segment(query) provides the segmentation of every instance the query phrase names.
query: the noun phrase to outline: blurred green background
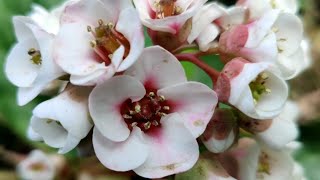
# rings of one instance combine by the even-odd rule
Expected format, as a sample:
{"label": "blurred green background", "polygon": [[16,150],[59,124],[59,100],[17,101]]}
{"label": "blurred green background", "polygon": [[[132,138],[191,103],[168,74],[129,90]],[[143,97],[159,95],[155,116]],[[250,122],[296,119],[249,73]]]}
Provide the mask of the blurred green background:
{"label": "blurred green background", "polygon": [[[28,125],[33,107],[47,97],[41,97],[22,107],[17,106],[16,101],[16,93],[17,89],[7,81],[3,71],[3,64],[6,58],[8,51],[15,41],[11,19],[13,15],[25,15],[30,12],[32,3],[37,3],[42,5],[47,8],[51,8],[62,0],[0,0],[0,20],[1,24],[0,29],[0,104],[0,146],[13,151],[21,153],[26,153],[35,147],[40,148],[46,148],[46,150],[50,150],[49,148],[40,144],[31,142],[26,139],[26,129]],[[313,67],[305,73],[299,78],[290,82],[292,89],[292,98],[299,100],[309,93],[319,90],[319,65],[318,60],[320,56],[317,40],[320,30],[319,21],[320,17],[318,13],[320,6],[316,0],[305,0],[305,3],[301,2],[302,6],[301,13],[304,16],[307,29],[306,33],[310,35],[314,45],[313,52],[315,62]],[[319,138],[320,124],[317,120],[319,116],[312,116],[307,122],[303,122],[300,128],[301,132],[299,140],[303,143],[303,147],[296,155],[296,159],[303,164],[307,175],[311,180],[320,180],[320,173],[318,164],[320,161],[320,142]],[[191,64],[184,64],[189,79],[197,80],[210,85],[210,79],[202,71],[198,70]],[[217,61],[210,61],[210,58],[206,57],[203,59],[220,70],[223,66]],[[0,171],[14,168],[0,159]],[[228,0],[223,3],[232,4],[233,1]],[[72,157],[74,152],[68,155]]]}

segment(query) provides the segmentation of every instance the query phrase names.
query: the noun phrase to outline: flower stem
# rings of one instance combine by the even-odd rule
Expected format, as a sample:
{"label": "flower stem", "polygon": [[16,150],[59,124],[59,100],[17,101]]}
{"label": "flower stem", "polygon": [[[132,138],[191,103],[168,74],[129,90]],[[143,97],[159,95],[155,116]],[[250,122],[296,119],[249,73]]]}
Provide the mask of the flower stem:
{"label": "flower stem", "polygon": [[186,53],[184,54],[179,54],[175,55],[176,57],[179,61],[187,61],[192,63],[196,65],[200,68],[207,73],[212,80],[213,84],[217,81],[218,75],[219,77],[220,72],[210,66],[199,59],[196,55],[192,54],[188,54]]}

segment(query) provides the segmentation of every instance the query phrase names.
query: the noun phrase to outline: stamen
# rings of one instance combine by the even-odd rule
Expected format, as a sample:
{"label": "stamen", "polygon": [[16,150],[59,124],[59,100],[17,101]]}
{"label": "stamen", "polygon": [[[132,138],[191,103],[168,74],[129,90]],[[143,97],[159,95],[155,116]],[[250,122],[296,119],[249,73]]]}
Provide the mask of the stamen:
{"label": "stamen", "polygon": [[162,102],[166,100],[164,96],[162,94],[160,97],[159,95],[159,100]]}
{"label": "stamen", "polygon": [[31,57],[30,61],[31,60],[33,64],[40,65],[42,64],[42,59],[40,51],[35,49],[36,48],[30,48],[28,51],[28,55],[31,56]]}
{"label": "stamen", "polygon": [[154,92],[150,92],[148,96],[150,97],[154,97],[155,95],[155,93]]}
{"label": "stamen", "polygon": [[140,105],[136,105],[135,107],[135,111],[136,113],[140,113],[141,111],[141,106]]}
{"label": "stamen", "polygon": [[125,119],[132,119],[132,116],[130,116],[126,114],[124,114],[123,117]]}
{"label": "stamen", "polygon": [[270,89],[266,87],[266,82],[269,78],[268,74],[264,72],[262,73],[260,73],[249,85],[254,101],[255,106],[256,105],[263,95],[267,93],[271,93],[271,89]]}
{"label": "stamen", "polygon": [[151,128],[151,122],[149,121],[145,123],[144,124],[144,128],[147,130]]}
{"label": "stamen", "polygon": [[168,106],[163,106],[163,110],[169,111],[170,109],[170,107]]}
{"label": "stamen", "polygon": [[158,121],[154,120],[153,122],[152,120],[152,125],[157,126],[159,125]]}

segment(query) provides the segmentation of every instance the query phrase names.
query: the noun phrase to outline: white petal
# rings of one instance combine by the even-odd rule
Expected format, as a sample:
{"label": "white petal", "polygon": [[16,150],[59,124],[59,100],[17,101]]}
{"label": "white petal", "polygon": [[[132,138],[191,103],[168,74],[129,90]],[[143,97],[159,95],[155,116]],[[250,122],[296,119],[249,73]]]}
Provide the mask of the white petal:
{"label": "white petal", "polygon": [[246,9],[241,7],[229,7],[231,8],[227,9],[227,13],[223,16],[217,20],[217,24],[223,28],[225,30],[226,30],[235,25],[243,24],[246,18]]}
{"label": "white petal", "polygon": [[201,135],[204,131],[212,116],[218,101],[216,93],[207,86],[197,82],[186,82],[188,83],[183,83],[172,86],[162,89],[158,90],[157,94],[162,95],[167,99],[174,104],[171,111],[179,113],[182,116],[184,124],[194,136],[196,138]]}
{"label": "white petal", "polygon": [[192,22],[192,29],[188,38],[188,43],[192,43],[200,34],[202,31],[203,33],[206,28],[216,19],[221,16],[224,12],[225,11],[221,8],[215,3],[212,3],[205,6],[193,17]]}
{"label": "white petal", "polygon": [[161,127],[156,132],[152,133],[147,133],[145,137],[145,141],[148,145],[150,149],[149,154],[146,161],[139,167],[133,170],[134,172],[143,177],[150,178],[159,178],[170,175],[186,171],[193,167],[198,159],[199,155],[199,151],[197,141],[189,131],[189,130],[184,127],[181,117],[177,114],[172,114],[167,116],[161,120]]}
{"label": "white petal", "polygon": [[219,28],[215,25],[214,24],[210,24],[200,33],[196,40],[199,46],[199,49],[204,52],[208,50],[210,47],[210,43],[214,41],[218,36],[220,32]]}
{"label": "white petal", "polygon": [[300,46],[301,42],[303,38],[303,26],[301,20],[296,16],[292,14],[286,13],[281,13],[278,18],[274,25],[274,28],[277,29],[276,34],[278,43],[278,47],[281,51],[280,50],[279,54],[286,55],[290,55],[294,53]]}
{"label": "white petal", "polygon": [[16,36],[18,41],[23,41],[27,39],[34,38],[34,35],[30,28],[28,26],[29,24],[33,24],[34,25],[35,23],[31,18],[23,16],[14,16],[12,20],[13,20],[13,22],[15,33]]}
{"label": "white petal", "polygon": [[133,0],[134,3],[136,8],[139,13],[141,19],[148,19],[152,18],[150,16],[150,14],[155,12],[154,11],[152,8],[153,4],[150,3],[149,0]]}
{"label": "white petal", "polygon": [[249,34],[248,39],[246,43],[245,47],[250,48],[256,47],[264,38],[271,30],[273,25],[274,25],[279,16],[279,13],[281,13],[277,10],[271,10],[266,13],[258,20],[248,25],[249,26],[248,31],[249,29]]}
{"label": "white petal", "polygon": [[132,76],[140,80],[144,85],[149,86],[154,86],[151,88],[160,89],[172,85],[180,83],[187,82],[184,70],[182,66],[178,60],[170,53],[164,49],[158,46],[146,48],[145,49],[135,64],[124,73],[131,76]]}
{"label": "white petal", "polygon": [[104,70],[107,71],[107,68],[104,63],[99,62],[93,49],[90,45],[90,41],[94,38],[91,34],[87,32],[87,25],[76,23],[67,24],[62,26],[59,33],[56,38],[55,42],[54,51],[54,55],[55,61],[63,70],[72,75],[81,76],[92,74],[96,71]]}
{"label": "white petal", "polygon": [[277,64],[277,66],[279,69],[282,77],[287,80],[291,79],[297,76],[301,71],[305,64],[303,50],[300,48],[298,48],[296,52],[289,56],[284,56],[286,55],[279,54]]}
{"label": "white petal", "polygon": [[257,19],[261,17],[266,12],[272,9],[271,5],[268,1],[264,0],[240,0],[242,1],[238,1],[236,5],[241,7],[245,7],[249,9],[250,13],[250,19]]}
{"label": "white petal", "polygon": [[298,9],[299,1],[297,0],[276,0],[278,1],[273,1],[275,6],[276,6],[277,9],[280,9],[284,11],[285,12],[294,14],[297,13]]}
{"label": "white petal", "polygon": [[142,51],[144,47],[144,38],[142,25],[140,21],[139,16],[135,9],[133,8],[129,8],[124,10],[120,13],[119,20],[116,26],[116,30],[124,35],[125,39],[126,37],[130,44],[130,51],[128,55],[122,62],[119,67],[117,71],[120,72],[125,70],[131,66],[138,58],[142,52]]}
{"label": "white petal", "polygon": [[[88,108],[88,96],[91,91],[92,87],[79,87],[69,86],[63,93],[54,98],[44,102],[40,104],[34,109],[33,113],[38,119],[39,125],[35,123],[33,125],[34,130],[42,136],[43,136],[45,142],[48,141],[55,141],[55,137],[53,134],[58,133],[55,131],[62,132],[61,138],[58,145],[53,146],[51,142],[47,143],[51,146],[60,148],[59,152],[64,153],[68,152],[72,149],[78,144],[80,140],[87,136],[92,126],[90,122]],[[61,126],[54,122],[47,121],[48,119],[56,121],[61,123]]]}
{"label": "white petal", "polygon": [[33,141],[42,141],[43,139],[40,135],[33,130],[31,125],[29,125],[27,131],[27,135],[28,139],[29,139]]}
{"label": "white petal", "polygon": [[290,142],[296,139],[298,135],[298,129],[295,123],[295,122],[298,117],[298,111],[296,106],[289,103],[287,103],[279,116],[273,119],[271,126],[265,131],[256,134],[256,137],[263,142],[273,148],[279,149],[283,148]]}
{"label": "white petal", "polygon": [[6,75],[10,82],[19,87],[30,87],[36,78],[39,72],[39,66],[35,64],[32,63],[31,58],[28,54],[29,49],[32,48],[37,48],[39,47],[37,41],[34,39],[30,38],[20,42],[14,46],[12,50],[10,52],[7,58],[5,66],[5,71]]}
{"label": "white petal", "polygon": [[140,82],[133,78],[128,76],[116,76],[95,87],[90,95],[89,100],[89,105],[90,113],[94,122],[95,126],[102,134],[104,136],[110,140],[117,142],[125,141],[130,135],[130,131],[127,126],[120,112],[120,104],[130,98],[133,102],[141,99],[146,93],[144,86]]}
{"label": "white petal", "polygon": [[116,171],[126,171],[134,169],[138,167],[145,162],[149,154],[148,145],[144,142],[144,138],[143,133],[138,127],[134,127],[129,137],[125,141],[121,142],[114,142],[105,137],[100,132],[97,128],[94,128],[93,137],[93,146],[97,157],[103,165],[109,169]]}

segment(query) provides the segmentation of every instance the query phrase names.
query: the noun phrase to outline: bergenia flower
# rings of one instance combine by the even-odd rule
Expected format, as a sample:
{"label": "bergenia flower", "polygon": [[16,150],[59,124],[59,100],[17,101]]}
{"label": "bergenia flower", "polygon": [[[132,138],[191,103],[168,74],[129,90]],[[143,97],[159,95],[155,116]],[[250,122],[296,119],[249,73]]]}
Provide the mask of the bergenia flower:
{"label": "bergenia flower", "polygon": [[10,82],[19,87],[18,92],[18,105],[25,105],[33,99],[50,83],[64,74],[64,72],[54,63],[52,55],[52,50],[54,35],[48,33],[42,29],[33,21],[29,17],[15,16],[13,20],[16,35],[18,42],[11,50],[7,58],[5,66],[5,73]]}
{"label": "bergenia flower", "polygon": [[139,17],[130,0],[106,0],[102,1],[98,0],[80,0],[74,2],[68,3],[61,16],[61,28],[57,36],[54,49],[55,56],[55,60],[61,68],[71,75],[70,80],[73,84],[82,85],[94,85],[113,76],[116,72],[120,72],[125,70],[133,64],[139,56],[143,49],[144,45],[144,38],[142,28]]}
{"label": "bergenia flower", "polygon": [[272,72],[271,65],[263,62],[257,63],[251,63],[241,58],[236,58],[227,63],[218,78],[215,89],[218,95],[220,100],[228,103],[235,107],[248,116],[257,119],[270,119],[275,117],[280,114],[284,106],[288,96],[288,88],[286,82],[276,74]]}
{"label": "bergenia flower", "polygon": [[136,7],[139,12],[142,23],[146,26],[154,31],[168,32],[172,34],[178,33],[180,29],[188,20],[194,16],[207,0],[133,0]]}
{"label": "bergenia flower", "polygon": [[263,16],[257,20],[245,25],[237,25],[232,27],[221,35],[219,42],[219,50],[227,57],[241,56],[253,62],[273,62],[279,71],[282,77],[289,79],[296,75],[297,70],[300,65],[304,63],[304,62],[301,56],[301,50],[299,49],[303,36],[303,29],[301,21],[297,16],[286,13],[281,13],[277,10],[270,10]]}
{"label": "bergenia flower", "polygon": [[39,150],[34,150],[29,154],[27,158],[20,162],[17,166],[17,172],[19,176],[21,179],[40,180],[49,180],[54,179],[55,174],[56,170],[54,164],[46,154]]}
{"label": "bergenia flower", "polygon": [[55,148],[59,148],[59,153],[66,153],[73,149],[77,146],[81,139],[85,138],[91,129],[92,127],[91,119],[90,119],[88,107],[88,100],[89,94],[93,88],[89,87],[78,87],[70,85],[62,93],[52,99],[46,101],[38,105],[33,111],[33,116],[31,119],[31,127],[34,132],[41,136],[44,142],[50,146]]}
{"label": "bergenia flower", "polygon": [[239,142],[238,146],[234,148],[230,151],[223,155],[221,159],[225,156],[223,164],[229,164],[235,162],[234,166],[237,171],[227,171],[231,174],[238,179],[253,180],[263,180],[286,179],[293,179],[294,163],[295,163],[293,159],[290,155],[290,152],[285,149],[279,150],[273,150],[265,146],[262,146],[252,139],[248,138],[241,138]]}
{"label": "bergenia flower", "polygon": [[274,9],[281,10],[282,12],[294,14],[297,13],[298,7],[298,1],[296,0],[238,0],[236,4],[237,7],[244,7],[248,9],[249,11],[249,20],[252,20],[257,19],[264,15],[264,14],[270,10]]}
{"label": "bergenia flower", "polygon": [[[267,145],[272,148],[276,149],[280,149],[285,147],[288,143],[294,141],[298,136],[298,130],[296,122],[300,114],[297,105],[291,101],[287,101],[282,112],[275,118],[271,120],[266,120],[262,121],[245,118],[241,117],[241,127],[251,133],[253,133],[255,138],[260,142]],[[286,131],[282,130],[286,129]]]}
{"label": "bergenia flower", "polygon": [[97,156],[103,165],[110,169],[117,171],[125,171],[132,170],[141,176],[149,178],[158,178],[188,170],[196,163],[199,155],[199,150],[196,138],[203,133],[214,111],[217,101],[217,97],[214,91],[201,83],[193,82],[187,82],[183,68],[174,56],[165,50],[157,46],[145,49],[135,64],[122,75],[114,77],[105,82],[100,85],[96,86],[90,95],[89,102],[89,109],[95,125],[93,133],[93,145]]}
{"label": "bergenia flower", "polygon": [[226,10],[218,5],[217,3],[211,3],[202,7],[198,13],[193,17],[192,22],[192,28],[190,34],[187,39],[189,44],[190,44],[195,41],[199,45],[199,49],[202,51],[207,51],[210,47],[211,43],[217,38],[220,32],[220,31],[219,27],[215,24],[213,22],[220,17],[226,14]]}
{"label": "bergenia flower", "polygon": [[202,141],[208,150],[214,153],[220,153],[225,151],[229,148],[230,148],[237,138],[238,131],[237,120],[235,116],[231,110],[229,109],[216,109],[214,114],[207,127],[205,131],[201,137]]}

